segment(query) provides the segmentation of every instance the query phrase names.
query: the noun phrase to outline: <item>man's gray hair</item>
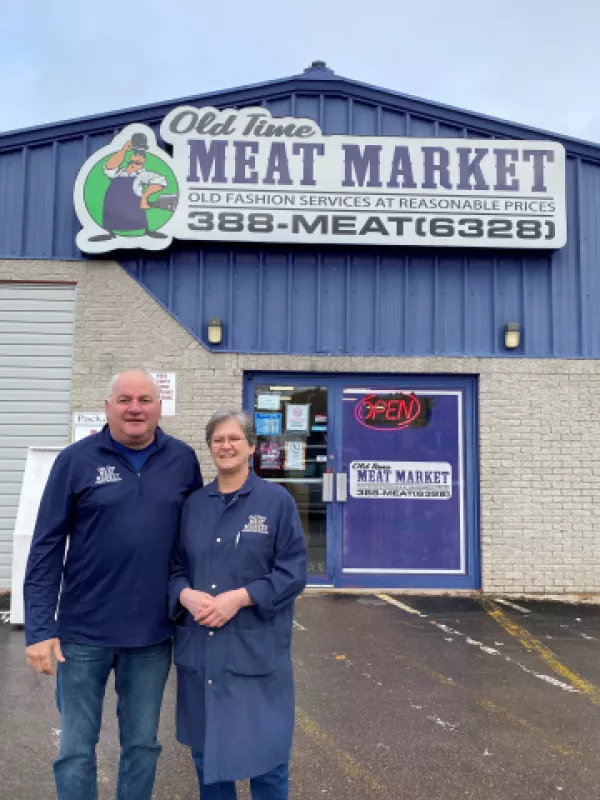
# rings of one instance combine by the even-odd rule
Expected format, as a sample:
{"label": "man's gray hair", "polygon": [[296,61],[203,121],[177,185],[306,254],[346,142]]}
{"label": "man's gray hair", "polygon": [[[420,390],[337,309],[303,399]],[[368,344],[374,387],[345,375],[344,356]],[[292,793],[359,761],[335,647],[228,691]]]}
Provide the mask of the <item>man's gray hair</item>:
{"label": "man's gray hair", "polygon": [[205,433],[206,443],[210,446],[215,428],[221,423],[231,419],[236,421],[242,429],[246,439],[251,446],[256,444],[257,439],[252,417],[247,412],[236,409],[222,409],[213,414],[206,426]]}
{"label": "man's gray hair", "polygon": [[158,397],[160,398],[160,389],[156,380],[148,371],[142,368],[136,368],[129,370],[124,370],[114,375],[111,379],[108,385],[106,395],[106,400],[110,401],[114,390],[115,384],[122,375],[129,373],[134,373],[142,375],[148,378],[155,388]]}

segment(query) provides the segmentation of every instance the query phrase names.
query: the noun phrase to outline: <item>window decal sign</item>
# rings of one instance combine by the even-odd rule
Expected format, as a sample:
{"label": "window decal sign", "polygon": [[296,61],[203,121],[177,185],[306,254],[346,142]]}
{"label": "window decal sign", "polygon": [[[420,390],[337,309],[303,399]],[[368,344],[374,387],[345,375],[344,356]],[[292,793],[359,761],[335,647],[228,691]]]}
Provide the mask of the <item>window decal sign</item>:
{"label": "window decal sign", "polygon": [[308,433],[309,421],[310,404],[288,404],[286,407],[286,431],[290,431],[302,433]]}
{"label": "window decal sign", "polygon": [[452,467],[450,463],[442,462],[385,462],[373,461],[369,462],[353,461],[350,465],[350,493],[352,497],[360,498],[415,499],[449,499],[452,495]]}
{"label": "window decal sign", "polygon": [[279,436],[281,433],[282,421],[282,417],[281,413],[269,412],[255,412],[255,429],[258,436]]}
{"label": "window decal sign", "polygon": [[260,443],[260,469],[279,470],[281,469],[281,448],[280,443],[276,440],[268,440]]}
{"label": "window decal sign", "polygon": [[306,449],[305,442],[301,441],[285,441],[285,452],[284,469],[289,470],[305,470],[305,459]]}
{"label": "window decal sign", "polygon": [[324,135],[314,120],[288,117],[275,118],[263,107],[218,110],[212,107],[179,106],[168,113],[160,127],[161,138],[172,148],[172,156],[159,146],[152,128],[142,124],[131,124],[87,160],[77,176],[74,193],[75,209],[83,228],[76,237],[80,250],[93,254],[125,248],[164,249],[175,239],[200,241],[388,245],[556,249],[566,244],[565,153],[563,145],[553,141]]}

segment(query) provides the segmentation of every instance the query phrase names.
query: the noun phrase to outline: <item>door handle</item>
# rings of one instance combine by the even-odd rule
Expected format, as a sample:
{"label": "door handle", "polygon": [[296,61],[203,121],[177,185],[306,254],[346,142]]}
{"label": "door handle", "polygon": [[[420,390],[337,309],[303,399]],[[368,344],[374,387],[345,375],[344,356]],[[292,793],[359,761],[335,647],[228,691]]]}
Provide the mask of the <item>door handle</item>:
{"label": "door handle", "polygon": [[347,473],[340,472],[336,474],[336,502],[347,502],[347,481],[348,477]]}
{"label": "door handle", "polygon": [[322,477],[322,502],[327,503],[331,503],[333,500],[333,473],[324,473]]}

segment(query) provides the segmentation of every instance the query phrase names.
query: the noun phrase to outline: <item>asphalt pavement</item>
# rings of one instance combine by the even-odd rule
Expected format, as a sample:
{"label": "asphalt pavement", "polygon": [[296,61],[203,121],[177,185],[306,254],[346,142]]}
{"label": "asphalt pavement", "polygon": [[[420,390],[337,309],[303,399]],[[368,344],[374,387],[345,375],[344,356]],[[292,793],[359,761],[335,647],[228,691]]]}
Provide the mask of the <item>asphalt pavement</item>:
{"label": "asphalt pavement", "polygon": [[[600,797],[600,606],[524,600],[378,595],[332,595],[307,593],[297,603],[294,643],[297,704],[297,722],[291,773],[291,800],[326,798],[338,800],[459,800],[593,800]],[[54,706],[54,679],[35,674],[24,662],[23,632],[3,620],[0,597],[0,794],[8,800],[48,800],[55,796],[51,765],[58,752],[61,720]],[[159,763],[155,800],[192,800],[197,797],[196,779],[188,753],[174,738],[175,677],[172,673],[165,698],[160,735],[164,749]],[[112,685],[107,693],[98,761],[100,800],[113,798],[119,745]],[[239,793],[240,800],[250,797],[243,783]]]}

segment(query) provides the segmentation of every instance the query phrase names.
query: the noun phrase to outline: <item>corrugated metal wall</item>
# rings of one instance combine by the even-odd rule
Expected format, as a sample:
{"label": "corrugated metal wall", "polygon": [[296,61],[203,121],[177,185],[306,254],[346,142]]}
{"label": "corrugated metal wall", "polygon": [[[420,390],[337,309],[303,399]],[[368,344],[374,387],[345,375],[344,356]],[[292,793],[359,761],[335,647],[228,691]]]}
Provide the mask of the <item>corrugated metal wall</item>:
{"label": "corrugated metal wall", "polygon": [[[204,341],[209,317],[221,317],[225,335],[221,349],[247,352],[448,355],[507,355],[501,343],[504,322],[519,321],[523,330],[522,345],[513,356],[600,357],[600,281],[598,263],[600,248],[600,147],[567,141],[568,245],[552,254],[439,249],[306,247],[298,248],[175,244],[166,254],[122,258],[121,264],[197,337]],[[133,120],[157,126],[171,105],[29,133],[27,146],[17,135],[0,138],[0,257],[82,258],[74,243],[79,226],[72,207],[72,189],[77,171],[87,156],[111,140],[116,131]],[[273,86],[198,98],[196,104],[213,104],[221,107],[263,104],[275,115],[305,116],[316,120],[327,134],[542,138],[542,134],[340,80],[317,81],[289,80],[291,90],[273,97]]]}
{"label": "corrugated metal wall", "polygon": [[75,287],[25,284],[0,283],[0,582],[0,590],[10,586],[13,536],[28,446],[62,446],[68,444],[74,328]]}

